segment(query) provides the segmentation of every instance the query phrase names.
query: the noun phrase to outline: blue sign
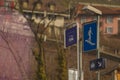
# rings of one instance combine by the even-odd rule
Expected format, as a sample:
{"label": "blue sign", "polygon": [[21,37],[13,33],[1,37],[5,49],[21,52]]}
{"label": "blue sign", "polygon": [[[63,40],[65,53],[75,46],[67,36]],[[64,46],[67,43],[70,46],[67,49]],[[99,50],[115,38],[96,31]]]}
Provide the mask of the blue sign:
{"label": "blue sign", "polygon": [[91,22],[90,22],[83,24],[83,50],[84,52],[97,49],[97,21],[93,21]]}
{"label": "blue sign", "polygon": [[97,59],[90,61],[90,70],[94,70],[105,69],[105,59],[104,58],[101,58]]}
{"label": "blue sign", "polygon": [[75,26],[66,30],[65,31],[65,47],[67,47],[77,43],[77,26]]}

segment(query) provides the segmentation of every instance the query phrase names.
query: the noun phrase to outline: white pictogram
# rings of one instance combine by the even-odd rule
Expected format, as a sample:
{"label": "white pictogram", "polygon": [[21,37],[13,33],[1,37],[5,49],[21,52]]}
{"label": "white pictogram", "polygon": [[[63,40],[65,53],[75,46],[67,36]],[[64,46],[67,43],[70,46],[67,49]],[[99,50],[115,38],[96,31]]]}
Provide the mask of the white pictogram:
{"label": "white pictogram", "polygon": [[69,38],[69,42],[72,42],[74,40],[74,36],[72,35],[70,35]]}
{"label": "white pictogram", "polygon": [[91,27],[90,27],[88,31],[88,38],[89,39],[85,40],[88,44],[93,45],[94,45],[96,44],[92,42],[92,35],[93,35]]}
{"label": "white pictogram", "polygon": [[101,67],[102,65],[102,63],[100,62],[98,62],[98,67]]}
{"label": "white pictogram", "polygon": [[91,67],[92,69],[95,68],[95,63],[91,63]]}

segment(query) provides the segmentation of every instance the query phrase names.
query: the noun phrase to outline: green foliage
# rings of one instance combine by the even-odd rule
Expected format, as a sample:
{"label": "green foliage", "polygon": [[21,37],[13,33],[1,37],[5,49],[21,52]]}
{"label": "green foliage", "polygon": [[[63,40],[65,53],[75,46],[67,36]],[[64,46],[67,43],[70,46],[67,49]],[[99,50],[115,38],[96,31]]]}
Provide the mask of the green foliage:
{"label": "green foliage", "polygon": [[39,46],[35,47],[33,50],[33,51],[35,58],[37,62],[37,67],[36,76],[35,80],[47,80],[45,71],[44,60],[44,55],[43,57],[44,51],[42,46],[37,47]]}
{"label": "green foliage", "polygon": [[58,50],[59,48],[58,53],[58,70],[57,68],[58,74],[58,80],[67,80],[67,69],[66,58],[65,53],[66,53],[64,49],[62,48],[64,47],[59,47]]}

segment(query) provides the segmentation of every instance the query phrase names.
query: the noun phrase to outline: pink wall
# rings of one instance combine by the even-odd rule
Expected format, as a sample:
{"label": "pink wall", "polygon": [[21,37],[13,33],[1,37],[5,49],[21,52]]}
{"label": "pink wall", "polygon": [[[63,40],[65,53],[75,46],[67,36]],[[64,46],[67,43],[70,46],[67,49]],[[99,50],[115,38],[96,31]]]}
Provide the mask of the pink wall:
{"label": "pink wall", "polygon": [[111,34],[117,34],[118,32],[118,19],[117,18],[119,17],[115,16],[113,18],[113,23],[107,23],[106,20],[106,16],[104,16],[104,18],[103,16],[101,20],[103,21],[103,27],[102,25],[103,29],[103,33],[107,34],[105,32],[106,27],[112,27],[113,29],[113,33]]}
{"label": "pink wall", "polygon": [[[33,37],[27,34],[29,33],[31,34],[29,29],[23,29],[25,28],[29,25],[26,24],[26,22],[22,16],[16,12],[17,13],[11,12],[0,12],[0,80],[23,80],[24,77],[28,77],[29,75],[29,78],[31,78],[33,73],[34,73],[34,69],[32,68],[34,64],[33,65],[34,61],[33,63],[34,58],[32,54],[31,47],[32,49]],[[31,80],[32,80],[32,79],[28,79]]]}
{"label": "pink wall", "polygon": [[[18,35],[14,34],[7,34],[6,40],[10,41],[9,42],[10,47],[11,48],[9,49],[9,48],[5,40],[4,41],[2,37],[0,37],[0,70],[1,68],[0,73],[0,80],[23,80],[23,77],[21,71],[24,71],[26,75],[30,75],[29,73],[31,70],[31,57],[32,55],[30,46],[31,42],[32,39],[28,37]],[[6,34],[5,32],[4,34]],[[11,50],[9,50],[12,49],[12,51]],[[13,53],[11,52],[13,51]]]}
{"label": "pink wall", "polygon": [[[106,32],[106,27],[112,27],[113,29],[112,35],[113,34],[117,34],[118,32],[118,17],[116,16],[113,17],[113,23],[107,23],[106,20],[107,22],[106,16],[102,16],[101,18],[100,16],[100,23],[101,27],[100,25],[100,32],[101,30],[104,34],[108,34]],[[91,17],[87,16],[86,18],[86,22],[88,22],[94,20],[93,17]],[[80,27],[82,27],[81,21],[81,17],[80,17],[76,19],[79,24]],[[103,23],[101,23],[101,22],[102,22]]]}

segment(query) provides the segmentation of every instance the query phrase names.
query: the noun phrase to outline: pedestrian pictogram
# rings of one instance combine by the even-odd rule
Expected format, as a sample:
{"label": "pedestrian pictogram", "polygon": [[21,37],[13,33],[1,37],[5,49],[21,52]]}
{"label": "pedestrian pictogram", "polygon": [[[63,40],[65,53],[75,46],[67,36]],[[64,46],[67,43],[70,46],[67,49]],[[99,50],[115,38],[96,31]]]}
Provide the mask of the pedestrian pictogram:
{"label": "pedestrian pictogram", "polygon": [[97,21],[93,21],[91,22],[85,23],[83,26],[83,50],[84,52],[97,49]]}
{"label": "pedestrian pictogram", "polygon": [[91,37],[92,39],[93,32],[92,34],[92,29],[93,28],[89,27],[88,34],[88,38],[89,39],[85,40],[88,44],[93,45],[95,45],[95,43],[93,43]]}

